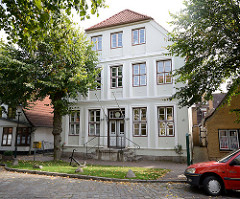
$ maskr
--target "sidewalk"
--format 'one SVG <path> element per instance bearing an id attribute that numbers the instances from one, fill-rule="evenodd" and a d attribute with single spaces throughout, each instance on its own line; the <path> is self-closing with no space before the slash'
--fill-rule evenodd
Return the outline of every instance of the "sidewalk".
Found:
<path id="1" fill-rule="evenodd" d="M 82 163 L 85 161 L 88 163 L 86 164 L 100 165 L 121 166 L 137 167 L 154 168 L 159 168 L 168 169 L 172 170 L 163 177 L 157 180 L 165 182 L 167 181 L 172 182 L 183 182 L 187 180 L 183 174 L 187 166 L 186 164 L 176 163 L 168 161 L 151 161 L 143 160 L 135 162 L 124 162 L 108 161 L 104 161 L 91 159 L 85 160 L 81 159 L 78 159 L 79 162 Z M 44 155 L 40 154 L 41 155 L 36 155 L 35 160 L 38 161 L 48 161 L 53 160 L 53 157 L 48 155 Z M 33 160 L 35 156 L 31 155 L 29 156 L 18 156 L 19 161 L 20 160 Z M 69 162 L 69 158 L 62 158 L 63 161 Z"/>

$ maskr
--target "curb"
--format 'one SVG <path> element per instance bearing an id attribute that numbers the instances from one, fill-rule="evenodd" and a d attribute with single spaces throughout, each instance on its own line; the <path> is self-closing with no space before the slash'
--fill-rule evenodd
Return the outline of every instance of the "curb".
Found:
<path id="1" fill-rule="evenodd" d="M 30 170 L 20 169 L 10 168 L 5 165 L 1 165 L 4 166 L 7 171 L 12 171 L 22 173 L 26 173 L 42 175 L 51 176 L 57 176 L 64 177 L 81 179 L 88 180 L 108 181 L 117 182 L 123 182 L 142 183 L 187 183 L 187 181 L 185 180 L 173 179 L 167 180 L 148 180 L 130 179 L 120 179 L 114 178 L 100 177 L 83 175 L 75 174 L 60 173 L 54 172 L 40 171 L 34 170 Z"/>

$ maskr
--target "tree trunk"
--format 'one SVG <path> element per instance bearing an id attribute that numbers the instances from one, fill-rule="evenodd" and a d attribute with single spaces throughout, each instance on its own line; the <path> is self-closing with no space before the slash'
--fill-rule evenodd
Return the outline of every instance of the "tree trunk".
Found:
<path id="1" fill-rule="evenodd" d="M 62 153 L 61 140 L 62 124 L 62 117 L 60 113 L 58 111 L 54 110 L 54 114 L 53 127 L 53 132 L 52 132 L 54 136 L 54 160 L 60 160 Z"/>

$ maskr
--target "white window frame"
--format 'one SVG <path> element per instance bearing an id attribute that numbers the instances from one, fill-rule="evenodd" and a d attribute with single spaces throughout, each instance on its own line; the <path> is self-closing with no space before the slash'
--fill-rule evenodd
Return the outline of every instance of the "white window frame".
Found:
<path id="1" fill-rule="evenodd" d="M 121 65 L 117 66 L 111 66 L 110 69 L 110 79 L 111 77 L 110 84 L 111 84 L 110 87 L 113 88 L 122 88 L 123 86 L 123 80 L 122 82 L 123 78 L 123 66 Z M 112 73 L 113 68 L 117 69 L 116 70 L 116 76 L 113 76 Z M 116 86 L 113 86 L 113 80 L 115 80 Z M 121 73 L 119 73 L 120 70 L 119 69 L 121 68 Z M 119 81 L 120 80 L 122 81 Z"/>
<path id="2" fill-rule="evenodd" d="M 133 29 L 132 32 L 132 45 L 138 45 L 145 44 L 146 42 L 146 32 L 145 28 L 139 28 L 137 29 Z M 142 39 L 143 37 L 143 41 Z"/>
<path id="3" fill-rule="evenodd" d="M 157 106 L 158 120 L 158 136 L 161 137 L 175 137 L 175 130 L 174 113 L 174 107 L 172 106 L 159 106 L 158 108 Z M 171 114 L 170 116 L 168 109 L 172 109 Z M 163 109 L 164 111 L 164 113 L 160 112 L 160 109 Z M 170 134 L 170 130 L 172 130 L 172 134 Z M 170 125 L 171 123 L 171 127 Z"/>
<path id="4" fill-rule="evenodd" d="M 148 136 L 147 119 L 147 107 L 137 107 L 132 109 L 133 111 L 133 137 L 146 137 Z M 144 134 L 146 135 L 142 134 L 142 128 L 145 124 L 145 128 L 146 134 Z M 145 110 L 145 120 L 143 119 L 144 117 L 142 117 L 143 111 L 141 110 Z M 138 114 L 137 118 L 136 120 L 135 110 L 137 110 L 139 115 Z M 136 128 L 135 129 L 135 124 L 138 127 Z"/>
<path id="5" fill-rule="evenodd" d="M 111 33 L 111 48 L 113 49 L 118 48 L 122 48 L 123 46 L 123 39 L 122 41 L 123 36 L 123 32 L 117 32 L 115 33 Z M 114 41 L 114 37 L 116 37 L 116 41 L 114 43 L 113 39 Z"/>
<path id="6" fill-rule="evenodd" d="M 100 116 L 101 114 L 100 109 L 91 109 L 89 110 L 88 123 L 88 135 L 91 136 L 100 136 Z M 91 120 L 91 111 L 93 114 L 93 120 Z M 92 134 L 91 127 L 93 127 L 93 132 Z"/>
<path id="7" fill-rule="evenodd" d="M 80 131 L 80 112 L 79 110 L 77 111 L 72 111 L 69 115 L 69 135 L 79 135 Z"/>
<path id="8" fill-rule="evenodd" d="M 132 83 L 133 87 L 135 87 L 146 86 L 147 84 L 147 71 L 146 62 L 142 62 L 144 63 L 140 63 L 132 64 Z M 145 67 L 145 71 L 143 74 L 141 71 L 141 65 L 144 65 Z M 136 85 L 135 82 L 135 78 L 138 78 L 138 82 Z M 137 72 L 135 72 L 135 66 L 139 68 L 138 69 Z M 144 83 L 141 82 L 141 78 L 144 78 L 145 82 L 144 80 Z"/>
<path id="9" fill-rule="evenodd" d="M 166 60 L 161 60 L 157 61 L 156 67 L 157 75 L 157 83 L 158 85 L 163 84 L 172 84 L 173 80 L 171 73 L 172 73 L 172 60 L 170 59 Z M 170 62 L 171 66 L 170 64 L 170 71 L 166 71 L 166 62 Z M 163 66 L 162 71 L 159 71 L 159 63 L 162 63 Z M 159 77 L 162 76 L 163 80 L 164 81 L 159 83 Z M 170 77 L 170 82 L 167 82 L 168 77 Z"/>
<path id="10" fill-rule="evenodd" d="M 98 35 L 100 36 L 95 36 L 91 37 L 91 42 L 92 40 L 94 47 L 93 45 L 92 50 L 97 51 L 102 51 L 102 35 Z"/>
<path id="11" fill-rule="evenodd" d="M 220 129 L 218 130 L 219 140 L 219 146 L 220 150 L 234 150 L 239 148 L 239 144 L 238 131 L 239 133 L 238 129 Z M 231 147 L 233 140 L 233 138 L 231 141 L 231 137 L 235 137 L 235 136 L 231 136 L 231 133 L 235 133 L 237 139 L 235 140 L 236 142 L 236 147 Z M 223 135 L 220 134 L 225 134 L 225 136 Z"/>

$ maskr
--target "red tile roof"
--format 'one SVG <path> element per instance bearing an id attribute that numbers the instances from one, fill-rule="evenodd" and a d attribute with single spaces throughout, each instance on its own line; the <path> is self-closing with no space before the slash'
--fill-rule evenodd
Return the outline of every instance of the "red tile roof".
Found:
<path id="1" fill-rule="evenodd" d="M 42 100 L 39 100 L 30 104 L 29 109 L 25 109 L 24 111 L 26 116 L 31 123 L 36 127 L 53 127 L 53 109 L 51 105 L 50 104 L 51 102 L 48 96 L 46 98 L 41 101 Z"/>
<path id="2" fill-rule="evenodd" d="M 136 12 L 132 11 L 128 9 L 126 9 L 122 11 L 103 21 L 89 28 L 85 29 L 87 31 L 95 30 L 104 28 L 116 26 L 136 22 L 148 20 L 153 20 L 153 18 L 146 15 L 140 14 Z"/>

